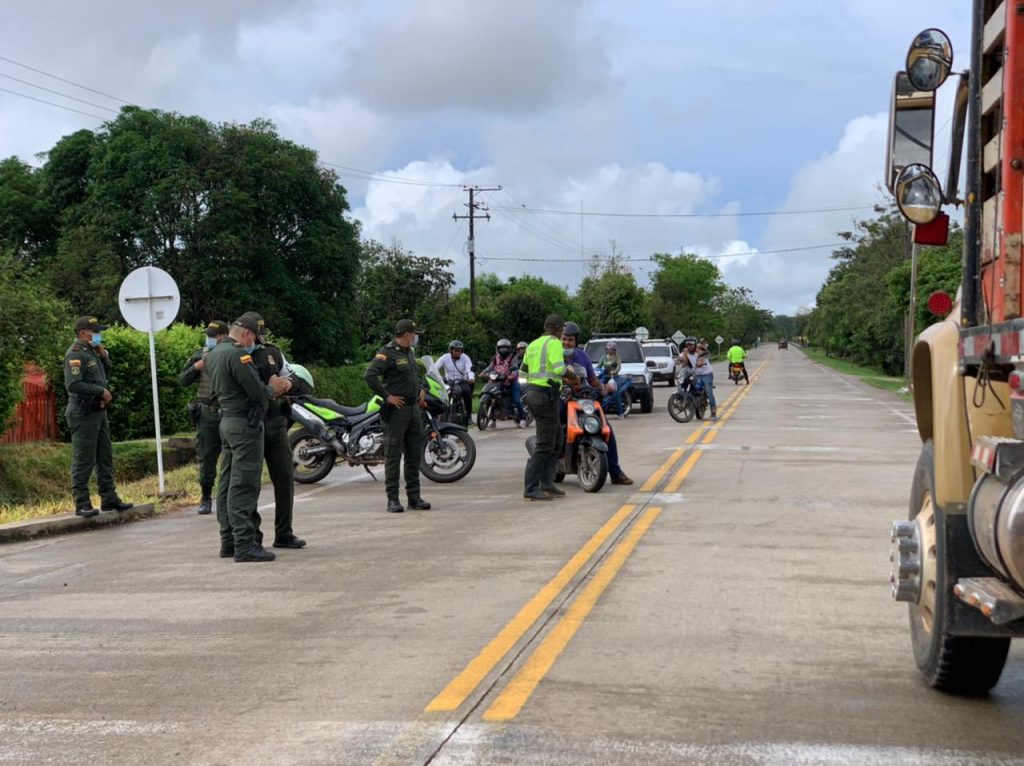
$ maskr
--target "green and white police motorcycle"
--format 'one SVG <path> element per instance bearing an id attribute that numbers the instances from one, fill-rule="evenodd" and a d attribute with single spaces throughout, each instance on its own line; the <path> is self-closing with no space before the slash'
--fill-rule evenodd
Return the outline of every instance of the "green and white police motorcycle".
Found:
<path id="1" fill-rule="evenodd" d="M 346 463 L 352 466 L 362 466 L 372 475 L 369 467 L 384 464 L 383 425 L 381 418 L 382 397 L 376 396 L 358 407 L 347 407 L 329 399 L 313 397 L 314 383 L 311 374 L 302 365 L 290 364 L 298 384 L 288 398 L 291 408 L 291 418 L 298 426 L 289 433 L 289 444 L 292 450 L 295 482 L 307 484 L 318 482 L 329 474 L 336 463 Z M 446 411 L 448 394 L 431 356 L 425 356 L 420 359 L 426 370 L 424 385 L 427 407 L 421 410 L 426 436 L 421 464 L 421 473 L 433 482 L 446 483 L 457 481 L 467 475 L 475 463 L 476 444 L 463 426 L 438 421 L 436 416 Z"/>

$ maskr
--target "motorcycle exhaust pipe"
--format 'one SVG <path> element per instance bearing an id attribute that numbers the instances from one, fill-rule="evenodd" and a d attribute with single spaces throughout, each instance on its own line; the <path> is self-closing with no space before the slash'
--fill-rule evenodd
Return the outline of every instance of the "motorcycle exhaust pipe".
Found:
<path id="1" fill-rule="evenodd" d="M 339 455 L 344 456 L 345 448 L 330 429 L 322 418 L 301 405 L 292 407 L 291 417 L 304 428 L 315 435 L 328 445 Z"/>

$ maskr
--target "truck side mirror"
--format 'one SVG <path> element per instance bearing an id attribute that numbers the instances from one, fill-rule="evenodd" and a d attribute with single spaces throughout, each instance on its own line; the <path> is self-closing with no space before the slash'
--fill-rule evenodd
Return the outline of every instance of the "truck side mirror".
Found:
<path id="1" fill-rule="evenodd" d="M 908 165 L 918 164 L 931 168 L 933 152 L 935 99 L 934 91 L 918 91 L 911 83 L 906 72 L 898 72 L 894 79 L 890 108 L 885 180 L 888 189 L 895 194 L 894 187 L 897 175 Z"/>

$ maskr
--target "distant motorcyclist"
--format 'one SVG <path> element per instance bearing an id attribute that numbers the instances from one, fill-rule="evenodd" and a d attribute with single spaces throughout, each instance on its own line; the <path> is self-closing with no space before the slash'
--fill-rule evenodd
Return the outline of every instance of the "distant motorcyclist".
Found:
<path id="1" fill-rule="evenodd" d="M 727 350 L 727 356 L 730 366 L 739 366 L 742 370 L 745 383 L 749 386 L 749 377 L 744 363 L 746 352 L 740 344 L 739 340 L 733 338 L 731 347 Z"/>
<path id="2" fill-rule="evenodd" d="M 519 341 L 516 346 L 516 350 L 514 358 L 514 363 L 517 369 L 522 366 L 522 362 L 528 345 L 525 341 Z"/>
<path id="3" fill-rule="evenodd" d="M 510 396 L 516 412 L 516 423 L 519 428 L 524 428 L 526 423 L 526 414 L 522 404 L 521 393 L 521 387 L 518 379 L 519 359 L 513 355 L 511 342 L 507 339 L 500 339 L 496 345 L 496 353 L 491 359 L 488 365 L 481 373 L 484 377 L 491 372 L 496 372 L 504 376 L 504 382 L 508 387 Z"/>
<path id="4" fill-rule="evenodd" d="M 623 410 L 622 393 L 615 378 L 621 373 L 621 358 L 617 352 L 617 344 L 613 341 L 607 341 L 604 354 L 597 365 L 602 368 L 604 381 L 615 381 L 615 385 L 609 386 L 612 406 L 621 419 Z"/>
<path id="5" fill-rule="evenodd" d="M 706 344 L 698 342 L 693 336 L 685 338 L 684 346 L 679 358 L 681 364 L 684 369 L 691 370 L 697 378 L 704 386 L 711 410 L 711 419 L 717 419 L 717 404 L 714 396 L 713 371 L 710 361 L 710 356 Z"/>
<path id="6" fill-rule="evenodd" d="M 563 328 L 561 338 L 562 345 L 565 352 L 565 360 L 567 365 L 577 365 L 585 370 L 587 383 L 600 394 L 604 394 L 606 389 L 597 376 L 592 363 L 589 357 L 584 350 L 577 346 L 581 330 L 575 322 L 566 322 Z M 608 461 L 610 474 L 613 484 L 630 485 L 634 483 L 632 479 L 625 474 L 619 462 L 617 443 L 614 432 L 609 421 Z M 560 414 L 564 426 L 567 407 L 563 403 Z"/>
<path id="7" fill-rule="evenodd" d="M 449 351 L 437 360 L 437 366 L 442 372 L 444 380 L 452 389 L 452 395 L 461 395 L 467 417 L 472 416 L 472 402 L 475 377 L 472 367 L 472 361 L 468 354 L 464 354 L 464 346 L 462 342 L 456 339 L 449 344 Z"/>

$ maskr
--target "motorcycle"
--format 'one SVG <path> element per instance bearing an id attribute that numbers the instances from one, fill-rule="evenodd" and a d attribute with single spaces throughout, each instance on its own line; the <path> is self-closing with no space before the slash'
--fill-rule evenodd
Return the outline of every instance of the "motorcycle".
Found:
<path id="1" fill-rule="evenodd" d="M 744 377 L 744 367 L 742 363 L 730 363 L 729 368 L 729 378 L 737 385 Z"/>
<path id="2" fill-rule="evenodd" d="M 290 432 L 289 443 L 293 456 L 295 482 L 306 484 L 316 483 L 326 477 L 337 463 L 361 466 L 376 479 L 369 467 L 384 464 L 382 408 L 383 400 L 377 395 L 359 407 L 347 407 L 329 399 L 321 399 L 305 393 L 289 397 L 292 419 L 301 427 Z M 438 421 L 438 415 L 447 409 L 447 391 L 428 355 L 421 359 L 427 371 L 424 386 L 426 407 L 421 409 L 424 427 L 428 437 L 425 441 L 421 463 L 421 472 L 426 478 L 439 483 L 454 482 L 466 476 L 473 467 L 476 457 L 476 444 L 463 426 Z"/>
<path id="3" fill-rule="evenodd" d="M 604 486 L 608 475 L 608 442 L 611 432 L 600 403 L 596 398 L 596 391 L 584 385 L 575 390 L 569 386 L 564 386 L 562 395 L 567 406 L 566 431 L 563 450 L 559 460 L 555 481 L 561 483 L 567 474 L 576 474 L 580 485 L 586 492 L 597 492 Z M 527 438 L 527 451 L 532 457 L 536 446 L 536 435 Z M 581 379 L 584 371 L 580 370 Z"/>
<path id="4" fill-rule="evenodd" d="M 602 383 L 608 385 L 612 389 L 602 398 L 602 408 L 606 414 L 617 414 L 624 418 L 628 417 L 632 410 L 633 402 L 632 381 L 627 375 L 611 376 L 602 368 L 597 368 L 596 372 Z"/>
<path id="5" fill-rule="evenodd" d="M 487 381 L 481 393 L 476 420 L 478 428 L 482 431 L 489 427 L 495 428 L 498 420 L 516 420 L 516 415 L 510 391 L 511 382 L 507 375 L 494 371 L 487 373 Z M 532 415 L 527 409 L 525 424 L 529 425 L 532 421 Z"/>
<path id="6" fill-rule="evenodd" d="M 703 419 L 708 407 L 707 393 L 703 381 L 691 370 L 687 370 L 677 387 L 676 391 L 670 398 L 668 404 L 669 413 L 674 420 L 681 423 L 689 422 L 696 416 L 699 420 Z"/>

